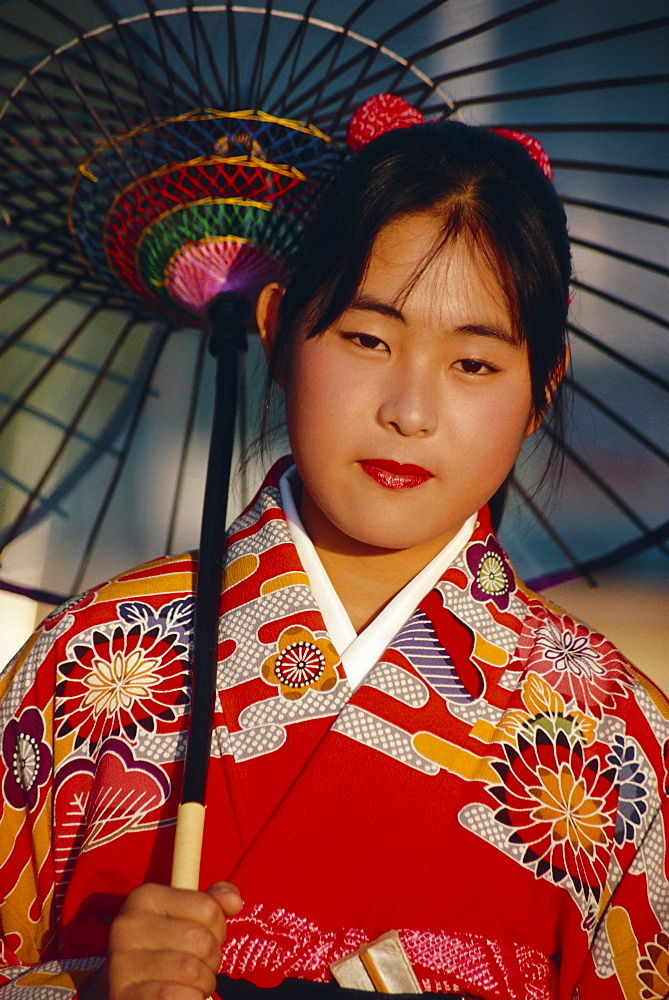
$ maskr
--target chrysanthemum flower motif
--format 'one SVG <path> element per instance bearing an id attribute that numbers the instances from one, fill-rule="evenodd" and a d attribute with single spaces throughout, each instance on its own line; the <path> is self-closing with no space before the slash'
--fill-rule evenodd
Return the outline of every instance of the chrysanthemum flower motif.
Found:
<path id="1" fill-rule="evenodd" d="M 466 550 L 466 560 L 474 579 L 471 588 L 471 593 L 475 600 L 483 602 L 492 601 L 502 612 L 508 608 L 511 594 L 515 588 L 514 576 L 503 550 L 495 538 L 491 534 L 485 543 L 479 542 L 472 543 Z"/>
<path id="2" fill-rule="evenodd" d="M 178 633 L 165 631 L 158 626 L 148 629 L 134 624 L 115 627 L 111 636 L 97 628 L 86 638 L 71 644 L 70 651 L 71 659 L 60 665 L 59 671 L 63 678 L 57 686 L 58 705 L 55 713 L 60 736 L 75 731 L 75 746 L 87 741 L 94 745 L 105 737 L 123 732 L 131 739 L 135 739 L 138 725 L 151 732 L 156 730 L 158 719 L 172 721 L 189 697 L 185 674 L 188 666 L 186 646 Z"/>
<path id="3" fill-rule="evenodd" d="M 5 728 L 2 744 L 2 753 L 7 769 L 3 784 L 3 793 L 5 801 L 16 809 L 33 809 L 37 802 L 40 786 L 44 784 L 50 774 L 53 755 L 44 739 L 44 721 L 38 708 L 32 707 L 25 710 L 18 719 L 11 719 Z"/>
<path id="4" fill-rule="evenodd" d="M 280 694 L 291 700 L 300 699 L 310 688 L 318 691 L 330 691 L 336 684 L 339 677 L 335 668 L 339 660 L 338 654 L 329 639 L 316 637 L 308 630 L 300 626 L 292 626 L 282 631 L 277 644 L 278 652 L 267 658 L 262 665 L 262 675 L 267 682 L 278 686 Z"/>
<path id="5" fill-rule="evenodd" d="M 83 678 L 83 684 L 89 689 L 82 704 L 92 706 L 94 717 L 104 713 L 114 715 L 122 708 L 129 709 L 135 700 L 150 697 L 151 690 L 160 683 L 159 666 L 161 661 L 155 657 L 145 657 L 142 650 L 136 649 L 127 654 L 118 651 L 108 660 L 97 657 L 93 659 L 91 672 Z"/>
<path id="6" fill-rule="evenodd" d="M 606 801 L 602 798 L 589 795 L 585 780 L 581 778 L 577 780 L 566 765 L 562 765 L 558 773 L 546 767 L 536 768 L 540 784 L 527 790 L 535 797 L 539 804 L 530 815 L 534 821 L 551 823 L 553 841 L 568 839 L 575 851 L 581 849 L 592 855 L 597 844 L 604 844 L 607 839 L 605 833 L 605 818 L 602 811 Z"/>
<path id="7" fill-rule="evenodd" d="M 508 761 L 493 764 L 503 784 L 489 787 L 489 791 L 502 804 L 494 818 L 510 829 L 509 842 L 526 847 L 522 862 L 533 867 L 538 877 L 548 875 L 558 884 L 568 877 L 577 893 L 598 899 L 605 884 L 614 829 L 616 790 L 612 782 L 616 772 L 612 769 L 602 770 L 600 758 L 592 753 L 585 758 L 581 744 L 572 745 L 562 731 L 553 740 L 542 729 L 536 729 L 532 743 L 519 734 L 517 750 L 507 744 L 502 744 Z"/>
<path id="8" fill-rule="evenodd" d="M 618 697 L 624 697 L 631 682 L 625 667 L 625 661 L 613 646 L 603 637 L 569 616 L 549 611 L 536 616 L 530 615 L 526 618 L 515 654 L 527 668 L 542 676 L 547 683 L 564 697 L 566 703 L 573 701 L 590 715 L 601 718 L 602 707 L 613 708 Z"/>
<path id="9" fill-rule="evenodd" d="M 656 936 L 654 942 L 650 943 L 646 949 L 647 955 L 639 959 L 639 967 L 638 978 L 643 984 L 640 995 L 643 1000 L 665 1000 L 669 994 L 669 934 L 661 930 Z"/>

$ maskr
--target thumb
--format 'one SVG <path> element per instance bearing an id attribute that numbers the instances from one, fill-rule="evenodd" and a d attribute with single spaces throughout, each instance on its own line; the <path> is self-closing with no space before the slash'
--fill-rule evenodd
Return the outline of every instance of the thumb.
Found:
<path id="1" fill-rule="evenodd" d="M 223 881 L 219 881 L 210 886 L 207 891 L 217 902 L 226 916 L 233 916 L 239 913 L 243 906 L 243 902 L 236 886 L 231 883 Z"/>

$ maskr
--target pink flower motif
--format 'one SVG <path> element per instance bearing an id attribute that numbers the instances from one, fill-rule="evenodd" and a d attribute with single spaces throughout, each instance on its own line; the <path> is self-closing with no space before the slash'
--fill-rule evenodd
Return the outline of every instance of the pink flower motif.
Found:
<path id="1" fill-rule="evenodd" d="M 18 719 L 9 720 L 3 735 L 2 752 L 7 769 L 3 784 L 4 799 L 16 809 L 33 809 L 37 802 L 40 786 L 46 782 L 51 772 L 52 758 L 51 750 L 43 738 L 45 729 L 42 716 L 38 708 L 32 707 L 25 710 Z"/>
<path id="2" fill-rule="evenodd" d="M 592 631 L 584 624 L 569 617 L 541 609 L 539 616 L 528 615 L 515 654 L 523 663 L 524 669 L 534 671 L 543 677 L 552 688 L 563 696 L 566 702 L 573 701 L 582 709 L 599 718 L 603 708 L 614 708 L 617 698 L 625 696 L 630 683 L 624 660 L 616 649 L 601 635 Z"/>

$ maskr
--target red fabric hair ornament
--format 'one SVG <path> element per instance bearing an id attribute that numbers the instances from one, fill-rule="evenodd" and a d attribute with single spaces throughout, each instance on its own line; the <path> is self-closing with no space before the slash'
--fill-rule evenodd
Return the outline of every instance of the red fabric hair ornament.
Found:
<path id="1" fill-rule="evenodd" d="M 387 93 L 383 93 L 369 98 L 352 114 L 347 132 L 346 140 L 351 149 L 356 151 L 384 133 L 399 128 L 406 128 L 426 121 L 421 112 L 399 96 Z M 492 131 L 503 137 L 521 144 L 550 180 L 554 177 L 547 153 L 538 140 L 519 131 L 493 127 Z"/>
<path id="2" fill-rule="evenodd" d="M 357 151 L 382 134 L 395 129 L 408 127 L 425 121 L 423 114 L 402 98 L 388 93 L 371 96 L 352 115 L 347 132 L 346 140 L 351 149 Z"/>
<path id="3" fill-rule="evenodd" d="M 532 158 L 540 167 L 548 179 L 552 181 L 553 177 L 553 171 L 547 154 L 542 145 L 537 139 L 519 131 L 500 128 L 493 128 L 492 131 L 503 137 L 519 143 L 524 147 Z"/>

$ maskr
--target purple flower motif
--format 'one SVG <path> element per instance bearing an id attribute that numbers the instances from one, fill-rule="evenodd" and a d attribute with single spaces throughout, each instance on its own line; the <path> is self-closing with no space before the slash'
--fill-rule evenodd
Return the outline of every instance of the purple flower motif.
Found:
<path id="1" fill-rule="evenodd" d="M 6 727 L 3 738 L 2 753 L 7 769 L 3 785 L 4 799 L 15 809 L 35 808 L 40 786 L 46 782 L 51 771 L 52 754 L 44 739 L 44 722 L 41 714 L 37 708 L 32 707 L 25 710 L 18 719 L 12 719 Z"/>
<path id="2" fill-rule="evenodd" d="M 474 578 L 471 587 L 471 593 L 475 600 L 483 602 L 493 601 L 500 611 L 505 611 L 509 605 L 510 595 L 515 589 L 514 575 L 507 561 L 505 553 L 493 535 L 489 535 L 485 543 L 477 542 L 470 545 L 466 552 L 467 563 Z"/>

